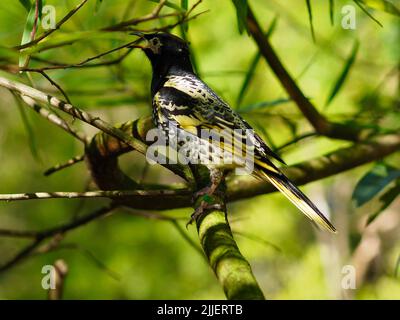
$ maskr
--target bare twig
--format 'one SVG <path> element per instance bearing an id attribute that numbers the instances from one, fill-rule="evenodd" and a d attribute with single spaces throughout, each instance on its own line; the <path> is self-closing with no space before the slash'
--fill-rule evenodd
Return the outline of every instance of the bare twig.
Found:
<path id="1" fill-rule="evenodd" d="M 0 272 L 7 270 L 24 259 L 30 256 L 32 253 L 45 239 L 53 237 L 57 235 L 62 234 L 82 226 L 103 216 L 109 213 L 117 207 L 117 204 L 112 204 L 109 206 L 100 208 L 90 214 L 79 218 L 69 223 L 58 226 L 41 231 L 28 231 L 8 230 L 0 229 L 0 236 L 34 238 L 34 241 L 18 253 L 11 259 L 0 266 Z"/>
<path id="2" fill-rule="evenodd" d="M 67 276 L 68 271 L 68 267 L 65 261 L 61 259 L 58 259 L 53 265 L 54 269 L 54 273 L 50 275 L 55 277 L 51 280 L 55 282 L 54 283 L 55 287 L 48 290 L 48 299 L 51 300 L 58 300 L 62 299 L 64 284 L 65 277 Z"/>
<path id="3" fill-rule="evenodd" d="M 37 70 L 36 72 L 40 73 L 42 75 L 55 87 L 59 90 L 64 97 L 68 103 L 72 103 L 71 102 L 67 94 L 66 93 L 59 84 L 52 79 L 42 70 Z M 36 71 L 32 69 L 31 71 Z"/>
<path id="4" fill-rule="evenodd" d="M 72 129 L 66 121 L 54 113 L 45 108 L 41 107 L 40 105 L 35 102 L 35 100 L 30 97 L 25 95 L 21 95 L 22 100 L 31 108 L 40 115 L 44 118 L 48 120 L 76 138 L 85 144 L 87 143 L 87 137 L 83 134 Z"/>
<path id="5" fill-rule="evenodd" d="M 45 176 L 48 176 L 63 169 L 67 168 L 75 164 L 83 161 L 84 160 L 84 156 L 82 155 L 78 156 L 74 156 L 76 157 L 70 159 L 66 162 L 64 163 L 58 164 L 46 170 L 44 173 Z"/>
<path id="6" fill-rule="evenodd" d="M 4 201 L 9 202 L 13 201 L 30 200 L 48 199 L 61 198 L 66 198 L 70 199 L 75 198 L 111 198 L 118 199 L 116 198 L 139 197 L 152 197 L 150 198 L 161 196 L 159 197 L 178 196 L 187 195 L 191 194 L 191 191 L 187 189 L 181 189 L 173 190 L 167 189 L 169 190 L 135 190 L 127 191 L 123 190 L 119 191 L 102 191 L 104 190 L 81 192 L 39 192 L 31 193 L 9 194 L 0 194 L 0 201 Z"/>
<path id="7" fill-rule="evenodd" d="M 101 30 L 106 31 L 115 31 L 123 29 L 128 26 L 135 25 L 139 24 L 140 23 L 162 18 L 166 17 L 175 16 L 178 14 L 176 13 L 164 15 L 160 15 L 160 12 L 164 6 L 167 1 L 163 0 L 159 2 L 159 3 L 154 9 L 152 12 L 147 15 L 143 16 L 139 18 L 132 19 L 110 26 L 101 29 Z"/>
<path id="8" fill-rule="evenodd" d="M 95 127 L 124 142 L 136 150 L 145 155 L 147 148 L 146 144 L 116 128 L 97 117 L 93 116 L 86 112 L 82 111 L 71 105 L 55 97 L 23 84 L 1 77 L 0 78 L 0 86 L 2 86 L 26 96 L 30 97 L 43 103 L 48 103 L 52 106 L 70 115 Z"/>
<path id="9" fill-rule="evenodd" d="M 141 46 L 136 46 L 135 43 L 139 40 L 135 40 L 128 43 L 102 53 L 92 57 L 86 59 L 78 63 L 72 64 L 62 64 L 57 62 L 53 63 L 53 65 L 45 67 L 37 68 L 21 68 L 20 71 L 31 71 L 38 72 L 42 73 L 43 71 L 52 70 L 66 69 L 71 68 L 89 68 L 103 66 L 107 66 L 119 63 L 125 59 L 131 51 L 135 48 L 141 48 Z M 87 63 L 100 58 L 111 53 L 118 51 L 125 48 L 129 48 L 126 52 L 119 57 L 115 59 L 94 64 L 87 64 Z"/>

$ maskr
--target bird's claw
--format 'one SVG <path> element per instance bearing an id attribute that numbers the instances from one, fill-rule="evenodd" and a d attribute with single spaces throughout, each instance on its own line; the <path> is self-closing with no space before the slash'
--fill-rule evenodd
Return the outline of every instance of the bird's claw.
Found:
<path id="1" fill-rule="evenodd" d="M 210 204 L 205 201 L 202 201 L 198 207 L 196 209 L 189 220 L 186 225 L 186 228 L 199 218 L 204 212 L 206 210 L 223 210 L 223 205 L 222 205 L 218 203 Z"/>

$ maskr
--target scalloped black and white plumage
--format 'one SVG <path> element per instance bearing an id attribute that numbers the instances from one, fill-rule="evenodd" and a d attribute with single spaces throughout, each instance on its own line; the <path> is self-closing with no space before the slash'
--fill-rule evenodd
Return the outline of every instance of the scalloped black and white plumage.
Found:
<path id="1" fill-rule="evenodd" d="M 309 198 L 296 187 L 273 163 L 270 157 L 284 163 L 282 159 L 270 149 L 258 134 L 254 132 L 253 128 L 196 75 L 191 64 L 188 44 L 178 37 L 165 33 L 144 34 L 147 43 L 144 47 L 144 51 L 151 63 L 153 72 L 151 90 L 153 109 L 153 118 L 156 126 L 164 131 L 167 136 L 169 128 L 173 127 L 198 137 L 198 141 L 202 141 L 199 133 L 201 129 L 235 130 L 239 129 L 243 130 L 250 129 L 252 133 L 250 137 L 254 145 L 254 168 L 253 175 L 271 183 L 280 191 L 310 219 L 323 228 L 332 232 L 336 232 L 335 228 L 331 223 L 312 202 Z"/>

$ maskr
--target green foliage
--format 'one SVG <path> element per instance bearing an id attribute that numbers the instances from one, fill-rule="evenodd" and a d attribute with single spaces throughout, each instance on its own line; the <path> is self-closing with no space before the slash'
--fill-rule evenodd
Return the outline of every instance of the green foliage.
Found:
<path id="1" fill-rule="evenodd" d="M 174 9 L 174 10 L 182 12 L 185 11 L 184 7 L 180 6 L 177 4 L 171 1 L 166 1 L 164 5 L 167 7 Z M 156 3 L 158 3 L 161 1 L 159 0 L 149 0 Z"/>
<path id="2" fill-rule="evenodd" d="M 236 101 L 236 105 L 238 109 L 240 108 L 242 101 L 253 77 L 258 64 L 261 58 L 261 56 L 260 52 L 257 52 L 254 56 L 250 63 L 248 70 L 243 81 L 243 83 L 239 91 L 239 93 Z M 277 21 L 277 17 L 275 17 L 271 23 L 266 33 L 265 37 L 270 37 L 275 29 L 276 27 Z"/>
<path id="3" fill-rule="evenodd" d="M 374 213 L 370 214 L 367 221 L 367 225 L 374 221 L 385 209 L 389 207 L 389 206 L 400 194 L 400 179 L 397 179 L 394 186 L 383 193 L 379 198 L 380 205 L 379 209 L 374 212 Z"/>
<path id="4" fill-rule="evenodd" d="M 356 59 L 356 58 L 358 51 L 359 46 L 359 42 L 356 40 L 350 53 L 346 60 L 342 70 L 335 82 L 328 97 L 325 105 L 328 106 L 333 100 L 339 92 L 348 76 L 351 69 Z"/>
<path id="5" fill-rule="evenodd" d="M 334 0 L 329 0 L 329 13 L 331 25 L 334 25 Z"/>
<path id="6" fill-rule="evenodd" d="M 248 4 L 247 0 L 232 0 L 234 5 L 236 9 L 237 17 L 237 21 L 239 32 L 240 33 L 242 34 L 244 30 L 247 30 L 247 20 Z"/>
<path id="7" fill-rule="evenodd" d="M 372 199 L 379 193 L 388 185 L 400 177 L 400 169 L 387 165 L 384 163 L 379 163 L 373 167 L 371 171 L 370 171 L 360 179 L 355 188 L 352 197 L 357 207 L 361 206 Z"/>
<path id="8" fill-rule="evenodd" d="M 371 8 L 387 12 L 395 15 L 400 16 L 400 6 L 399 1 L 395 0 L 359 0 L 367 6 Z"/>
<path id="9" fill-rule="evenodd" d="M 223 299 L 225 295 L 203 255 L 198 253 L 199 241 L 195 227 L 183 228 L 193 210 L 187 208 L 160 212 L 165 216 L 178 218 L 177 222 L 143 218 L 147 211 L 129 212 L 122 210 L 67 233 L 59 248 L 44 254 L 36 254 L 9 271 L 0 274 L 0 299 L 46 299 L 46 293 L 41 287 L 41 268 L 60 258 L 65 260 L 70 270 L 65 285 L 65 299 Z M 363 13 L 357 16 L 357 29 L 353 31 L 342 30 L 340 23 L 330 24 L 329 19 L 340 18 L 339 1 L 312 1 L 313 25 L 318 27 L 318 40 L 314 45 L 309 42 L 309 21 L 304 0 L 273 1 L 255 0 L 249 2 L 261 25 L 273 30 L 272 44 L 282 62 L 304 93 L 321 110 L 341 77 L 341 83 L 330 103 L 326 117 L 335 121 L 384 130 L 398 130 L 399 122 L 397 81 L 398 77 L 398 15 L 378 14 L 385 28 L 378 28 Z M 311 198 L 329 206 L 340 233 L 326 241 L 315 234 L 312 226 L 279 194 L 264 195 L 228 204 L 231 229 L 250 237 L 234 236 L 242 253 L 249 261 L 266 296 L 272 299 L 339 299 L 335 277 L 341 273 L 335 257 L 347 259 L 364 238 L 359 229 L 360 218 L 379 216 L 372 229 L 378 228 L 398 207 L 399 177 L 395 178 L 396 168 L 384 165 L 384 171 L 376 179 L 362 184 L 361 200 L 372 202 L 359 208 L 356 215 L 350 206 L 352 187 L 362 172 L 358 169 L 302 187 Z M 307 135 L 312 130 L 259 54 L 252 38 L 239 36 L 234 7 L 226 1 L 202 1 L 194 13 L 208 11 L 189 22 L 190 28 L 181 35 L 191 42 L 202 78 L 228 102 L 238 105 L 243 116 L 273 149 Z M 11 94 L 6 90 L 0 90 L 0 115 L 2 122 L 0 133 L 1 193 L 13 193 L 43 191 L 82 191 L 93 187 L 84 161 L 48 177 L 42 175 L 49 167 L 83 153 L 82 145 L 28 108 L 24 111 L 29 127 L 25 123 Z M 46 71 L 67 93 L 73 104 L 111 123 L 120 123 L 152 113 L 149 98 L 150 66 L 140 49 L 134 49 L 121 64 L 98 67 L 72 68 Z M 103 28 L 123 20 L 139 18 L 152 12 L 159 1 L 135 1 L 134 10 L 127 10 L 127 0 L 89 1 L 71 20 L 38 44 L 21 52 L 34 58 L 61 64 L 77 63 L 137 39 L 125 32 L 99 32 Z M 0 203 L 1 227 L 19 230 L 41 230 L 68 222 L 105 204 L 105 200 L 58 200 Z M 32 1 L 0 1 L 0 72 L 2 76 L 28 83 L 26 76 L 17 72 L 20 51 L 8 49 L 20 45 Z M 374 280 L 366 279 L 353 294 L 355 299 L 400 298 L 400 281 L 392 276 L 400 247 L 393 236 L 384 236 L 380 253 L 382 267 L 374 268 Z M 285 147 L 282 156 L 289 165 L 317 157 L 351 143 L 313 136 Z M 146 30 L 173 24 L 187 9 L 183 0 L 169 0 L 160 13 L 177 15 L 131 27 Z M 129 153 L 119 159 L 126 174 L 137 180 L 141 180 L 145 159 L 136 153 Z M 1 237 L 0 242 L 0 265 L 29 244 L 28 240 Z M 158 166 L 150 166 L 143 181 L 153 184 L 175 184 L 183 181 Z M 31 72 L 32 82 L 37 88 L 60 97 L 59 91 L 39 74 Z M 59 20 L 80 1 L 52 0 Z M 96 131 L 75 119 L 65 117 L 69 125 L 92 136 Z M 121 50 L 89 62 L 88 64 L 104 62 L 120 57 L 125 50 Z M 31 58 L 29 68 L 40 68 L 49 64 Z M 345 244 L 349 239 L 358 239 L 346 248 L 344 258 L 337 242 Z M 262 239 L 279 247 L 280 251 L 248 238 Z M 31 138 L 42 161 L 34 161 Z M 358 39 L 362 48 L 354 54 L 353 38 Z M 387 163 L 399 163 L 399 153 L 392 155 Z M 343 76 L 352 54 L 355 60 Z M 170 30 L 179 36 L 181 25 Z M 376 97 L 360 103 L 361 98 L 372 95 Z M 349 234 L 340 222 L 349 226 Z M 240 22 L 245 25 L 243 10 Z M 46 31 L 38 29 L 37 37 Z M 188 1 L 189 8 L 197 1 Z M 371 207 L 377 202 L 381 208 Z M 96 3 L 101 5 L 95 13 Z"/>
<path id="10" fill-rule="evenodd" d="M 24 30 L 21 42 L 21 46 L 33 40 L 35 36 L 35 33 L 39 27 L 42 10 L 43 2 L 42 0 L 38 0 L 38 2 L 34 1 L 31 5 L 30 9 L 28 13 Z M 23 67 L 27 65 L 29 61 L 29 56 L 24 53 L 20 55 L 19 66 Z M 23 2 L 25 7 L 29 3 Z"/>
<path id="11" fill-rule="evenodd" d="M 369 12 L 363 5 L 361 2 L 363 0 L 353 0 L 362 11 L 371 19 L 375 22 L 381 27 L 383 27 L 383 25 L 370 13 Z"/>
<path id="12" fill-rule="evenodd" d="M 310 0 L 306 0 L 306 2 L 308 14 L 309 21 L 311 33 L 313 41 L 315 42 L 315 34 L 313 22 L 313 18 L 312 11 L 311 2 Z"/>
<path id="13" fill-rule="evenodd" d="M 30 11 L 31 7 L 31 0 L 19 0 L 20 3 L 24 6 L 28 13 Z"/>

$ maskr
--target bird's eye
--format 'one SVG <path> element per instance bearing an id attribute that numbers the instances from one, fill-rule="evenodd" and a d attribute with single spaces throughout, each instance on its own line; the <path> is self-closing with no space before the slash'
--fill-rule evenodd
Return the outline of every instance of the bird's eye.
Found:
<path id="1" fill-rule="evenodd" d="M 161 43 L 160 42 L 158 38 L 155 38 L 151 39 L 151 43 L 153 46 L 157 46 Z"/>

